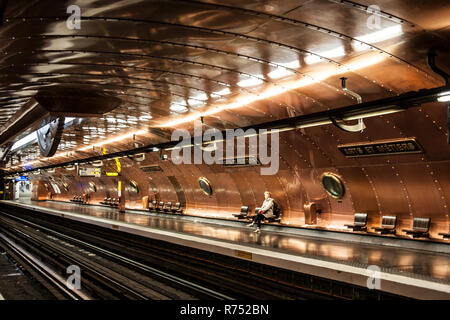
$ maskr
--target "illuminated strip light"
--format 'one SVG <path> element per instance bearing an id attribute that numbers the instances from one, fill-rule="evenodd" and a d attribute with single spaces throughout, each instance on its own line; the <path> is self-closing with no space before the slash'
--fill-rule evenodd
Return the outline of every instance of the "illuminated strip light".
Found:
<path id="1" fill-rule="evenodd" d="M 360 36 L 355 38 L 357 40 L 361 42 L 354 44 L 354 48 L 357 49 L 361 49 L 366 47 L 367 46 L 361 43 L 362 42 L 369 43 L 377 43 L 392 39 L 397 37 L 403 34 L 403 30 L 402 25 L 394 25 L 394 26 L 382 29 L 378 31 L 368 34 Z"/>
<path id="2" fill-rule="evenodd" d="M 19 149 L 25 145 L 29 143 L 32 143 L 37 142 L 37 135 L 36 131 L 35 131 L 30 134 L 19 140 L 13 144 L 11 148 L 11 152 L 12 152 Z"/>
<path id="3" fill-rule="evenodd" d="M 305 57 L 305 63 L 309 65 L 314 64 L 320 62 L 324 58 L 328 58 L 328 59 L 341 57 L 346 55 L 345 50 L 343 46 L 339 46 L 339 47 L 325 51 L 320 52 L 315 55 L 312 55 Z"/>
<path id="4" fill-rule="evenodd" d="M 146 133 L 148 131 L 144 130 L 140 130 L 138 131 L 137 131 L 122 135 L 97 143 L 78 149 L 77 151 L 86 151 L 92 149 L 93 147 L 97 147 L 104 146 L 104 145 L 109 144 L 120 141 L 124 139 L 131 138 L 135 135 L 141 135 Z"/>
<path id="5" fill-rule="evenodd" d="M 285 68 L 278 68 L 268 74 L 269 77 L 273 79 L 277 79 L 292 75 L 293 73 L 293 72 Z"/>
<path id="6" fill-rule="evenodd" d="M 213 92 L 213 95 L 222 96 L 231 94 L 231 92 L 229 88 L 227 87 L 219 91 Z"/>
<path id="7" fill-rule="evenodd" d="M 296 124 L 278 128 L 268 128 L 268 130 L 258 133 L 251 133 L 240 136 L 242 138 L 249 138 L 249 137 L 267 134 L 271 134 L 273 132 L 283 132 L 298 129 L 308 128 L 326 125 L 332 124 L 332 121 L 329 119 L 322 119 L 320 120 L 314 120 L 310 122 Z M 362 119 L 390 114 L 404 111 L 405 109 L 400 107 L 392 106 L 391 108 L 383 110 L 365 112 L 351 116 L 343 117 L 342 120 L 347 121 Z M 178 149 L 195 147 L 193 143 L 187 143 L 183 145 L 179 145 L 172 147 L 166 148 L 165 151 L 177 150 Z M 228 139 L 216 139 L 218 140 L 204 141 L 203 140 L 202 145 L 205 145 L 222 142 L 224 142 Z"/>
<path id="8" fill-rule="evenodd" d="M 380 111 L 376 111 L 364 113 L 352 116 L 344 117 L 343 116 L 342 120 L 346 121 L 363 119 L 373 117 L 385 115 L 404 111 L 405 109 L 403 108 L 397 107 L 392 107 L 392 108 Z M 332 124 L 332 120 L 320 120 L 314 122 L 302 124 L 297 125 L 296 128 L 306 128 Z M 280 131 L 284 131 L 282 128 Z M 287 128 L 288 130 L 291 128 Z"/>
<path id="9" fill-rule="evenodd" d="M 114 138 L 97 143 L 81 148 L 75 151 L 85 151 L 90 150 L 94 147 L 98 147 L 116 142 L 120 141 L 124 139 L 131 138 L 135 135 L 139 135 L 144 134 L 148 131 L 145 130 L 137 130 L 139 131 L 132 132 L 124 135 L 118 136 Z M 10 167 L 10 169 L 14 168 L 18 168 L 25 165 L 33 165 L 43 160 L 38 159 L 36 160 L 30 161 L 23 165 L 19 165 Z M 53 156 L 50 160 L 61 157 L 66 157 L 68 156 L 68 152 L 62 152 Z"/>
<path id="10" fill-rule="evenodd" d="M 437 100 L 439 102 L 450 102 L 450 91 L 446 91 L 448 92 L 444 92 L 440 94 Z"/>
<path id="11" fill-rule="evenodd" d="M 251 87 L 259 85 L 264 83 L 261 79 L 257 78 L 250 78 L 252 79 L 247 79 L 239 81 L 237 84 L 238 86 L 243 87 Z"/>
<path id="12" fill-rule="evenodd" d="M 253 133 L 241 136 L 245 138 L 265 134 L 269 134 L 273 132 L 282 132 L 296 129 L 301 128 L 306 128 L 315 127 L 319 126 L 332 124 L 332 121 L 328 119 L 321 119 L 305 123 L 301 123 L 278 128 L 268 128 L 269 130 L 259 133 Z M 346 121 L 362 119 L 390 114 L 403 111 L 406 109 L 400 107 L 392 106 L 392 107 L 384 110 L 364 112 L 350 116 L 346 116 L 342 117 L 342 120 Z M 166 151 L 174 150 L 184 148 L 189 148 L 195 146 L 191 144 L 179 145 L 164 149 Z M 217 139 L 219 140 L 205 141 L 201 144 L 206 145 L 225 141 L 227 139 Z M 116 172 L 107 172 L 106 175 L 109 176 L 116 176 L 119 174 Z M 75 169 L 75 166 L 71 167 L 73 168 L 65 167 L 67 170 L 71 170 Z M 29 165 L 39 161 L 39 160 L 31 162 L 24 164 Z M 160 150 L 159 148 L 153 147 L 153 152 Z M 21 167 L 19 166 L 10 167 L 9 169 Z M 114 159 L 118 162 L 118 157 Z"/>
<path id="13" fill-rule="evenodd" d="M 36 143 L 38 138 L 37 137 L 37 131 L 35 131 L 21 139 L 14 143 L 12 147 L 11 148 L 11 152 L 15 151 L 26 145 L 30 143 Z M 65 123 L 66 124 L 74 120 L 76 118 L 71 117 L 65 118 L 64 124 Z M 48 124 L 41 128 L 42 129 L 48 127 Z"/>

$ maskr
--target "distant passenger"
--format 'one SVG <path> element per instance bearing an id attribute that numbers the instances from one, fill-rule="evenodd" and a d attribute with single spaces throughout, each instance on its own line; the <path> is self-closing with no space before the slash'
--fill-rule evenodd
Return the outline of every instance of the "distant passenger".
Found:
<path id="1" fill-rule="evenodd" d="M 268 190 L 264 192 L 265 199 L 259 211 L 254 218 L 253 222 L 247 226 L 253 227 L 256 223 L 257 225 L 257 229 L 253 232 L 257 233 L 260 232 L 261 225 L 261 221 L 265 219 L 271 218 L 275 216 L 273 211 L 274 207 L 274 199 L 271 198 L 271 194 Z"/>

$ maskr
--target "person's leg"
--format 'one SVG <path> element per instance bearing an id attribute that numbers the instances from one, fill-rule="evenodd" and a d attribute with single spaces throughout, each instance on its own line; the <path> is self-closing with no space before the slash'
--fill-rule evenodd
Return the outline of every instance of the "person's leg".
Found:
<path id="1" fill-rule="evenodd" d="M 257 214 L 256 216 L 253 216 L 252 218 L 252 222 L 247 226 L 253 227 L 255 223 L 258 216 Z"/>
<path id="2" fill-rule="evenodd" d="M 252 224 L 251 222 L 249 225 L 249 226 L 253 227 L 255 224 L 260 225 L 260 220 L 261 216 L 260 218 L 261 214 L 259 213 L 257 213 L 253 218 Z"/>
<path id="3" fill-rule="evenodd" d="M 256 217 L 257 221 L 257 227 L 260 228 L 261 228 L 261 221 L 263 221 L 265 217 L 264 216 L 263 214 L 259 213 L 258 213 Z"/>

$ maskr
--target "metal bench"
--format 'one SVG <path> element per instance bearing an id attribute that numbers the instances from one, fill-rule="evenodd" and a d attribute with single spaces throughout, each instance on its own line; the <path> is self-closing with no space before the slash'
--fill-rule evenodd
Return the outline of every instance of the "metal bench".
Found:
<path id="1" fill-rule="evenodd" d="M 170 212 L 172 207 L 172 202 L 170 201 L 168 202 L 167 202 L 165 207 L 163 209 L 164 212 Z"/>
<path id="2" fill-rule="evenodd" d="M 281 215 L 277 217 L 278 216 L 276 216 L 268 218 L 266 218 L 266 221 L 270 223 L 273 222 L 275 222 L 280 223 L 282 218 L 281 219 Z"/>
<path id="3" fill-rule="evenodd" d="M 101 201 L 101 204 L 107 205 L 111 205 L 112 203 L 112 202 L 111 198 L 105 197 L 102 203 Z"/>
<path id="4" fill-rule="evenodd" d="M 381 226 L 379 227 L 372 227 L 372 229 L 381 234 L 396 234 L 396 227 L 397 217 L 395 216 L 382 216 Z"/>
<path id="5" fill-rule="evenodd" d="M 352 224 L 346 224 L 345 226 L 352 229 L 354 231 L 366 231 L 367 229 L 367 220 L 368 214 L 366 213 L 355 213 L 354 216 L 354 223 Z"/>
<path id="6" fill-rule="evenodd" d="M 240 213 L 238 214 L 233 214 L 233 216 L 239 219 L 244 219 L 248 217 L 249 206 L 248 208 L 248 206 L 241 206 Z"/>
<path id="7" fill-rule="evenodd" d="M 415 238 L 420 237 L 424 237 L 429 238 L 429 231 L 431 220 L 430 218 L 414 218 L 413 221 L 413 225 L 412 229 L 403 229 L 403 230 L 406 234 L 411 235 Z"/>
<path id="8" fill-rule="evenodd" d="M 175 213 L 181 213 L 183 211 L 183 207 L 182 209 L 180 202 L 176 202 L 174 206 L 171 209 L 172 212 Z"/>
<path id="9" fill-rule="evenodd" d="M 150 204 L 148 209 L 151 211 L 156 211 L 157 205 L 157 201 L 152 201 Z"/>
<path id="10" fill-rule="evenodd" d="M 164 207 L 164 202 L 162 201 L 160 201 L 158 207 L 156 207 L 156 211 L 158 212 L 162 212 Z"/>
<path id="11" fill-rule="evenodd" d="M 83 201 L 83 200 L 82 196 L 74 196 L 72 200 L 70 200 L 70 201 L 78 203 L 82 203 Z"/>

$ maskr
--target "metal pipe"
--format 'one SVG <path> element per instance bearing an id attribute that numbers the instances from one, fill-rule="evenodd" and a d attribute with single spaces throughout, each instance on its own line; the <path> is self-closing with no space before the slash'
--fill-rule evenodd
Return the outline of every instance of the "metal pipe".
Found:
<path id="1" fill-rule="evenodd" d="M 333 124 L 338 128 L 344 131 L 353 133 L 356 132 L 362 132 L 366 127 L 364 123 L 362 118 L 358 118 L 358 123 L 354 125 L 348 125 L 343 123 L 339 123 L 338 120 L 342 120 L 343 119 L 338 119 L 334 117 L 330 116 L 330 119 Z M 353 91 L 347 88 L 346 83 L 347 78 L 343 77 L 342 76 L 341 81 L 342 89 L 349 94 L 357 99 L 357 103 L 360 104 L 362 103 L 362 98 L 360 95 Z"/>

